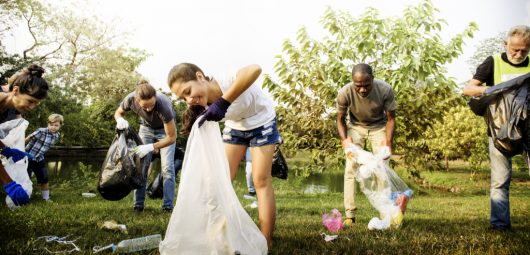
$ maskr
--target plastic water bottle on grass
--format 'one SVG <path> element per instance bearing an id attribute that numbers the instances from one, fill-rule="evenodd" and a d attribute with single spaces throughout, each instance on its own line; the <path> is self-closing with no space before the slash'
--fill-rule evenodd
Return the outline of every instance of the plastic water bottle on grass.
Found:
<path id="1" fill-rule="evenodd" d="M 161 241 L 161 234 L 154 234 L 156 235 L 151 235 L 143 237 L 131 239 L 124 240 L 120 241 L 117 245 L 113 244 L 108 245 L 103 247 L 97 246 L 93 248 L 93 253 L 98 253 L 108 249 L 112 249 L 113 253 L 130 253 L 140 251 L 153 249 L 158 248 Z"/>
<path id="2" fill-rule="evenodd" d="M 112 247 L 113 252 L 118 253 L 128 253 L 151 249 L 158 248 L 161 241 L 161 234 L 152 235 L 138 238 L 124 240 L 120 242 Z"/>

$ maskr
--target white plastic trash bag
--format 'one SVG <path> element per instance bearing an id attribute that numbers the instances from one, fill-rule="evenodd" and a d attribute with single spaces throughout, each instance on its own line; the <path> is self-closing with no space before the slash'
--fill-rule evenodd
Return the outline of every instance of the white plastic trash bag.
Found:
<path id="1" fill-rule="evenodd" d="M 368 225 L 369 230 L 385 230 L 392 226 L 399 227 L 402 221 L 406 206 L 412 194 L 412 190 L 407 185 L 388 165 L 384 159 L 391 155 L 388 150 L 382 150 L 375 154 L 365 151 L 357 145 L 353 145 L 345 150 L 346 156 L 350 158 L 352 163 L 351 168 L 355 163 L 359 168 L 355 175 L 356 180 L 360 183 L 360 188 L 374 208 L 380 213 L 380 219 L 376 217 L 372 218 Z"/>
<path id="2" fill-rule="evenodd" d="M 18 149 L 25 152 L 25 131 L 29 123 L 24 119 L 19 118 L 9 121 L 0 124 L 0 139 L 5 146 Z M 11 179 L 21 185 L 28 195 L 30 197 L 31 197 L 33 186 L 27 172 L 28 161 L 27 157 L 15 163 L 11 158 L 7 159 L 2 156 L 1 159 L 3 165 Z M 8 195 L 5 200 L 9 208 L 13 209 L 17 207 Z"/>
<path id="3" fill-rule="evenodd" d="M 224 148 L 218 123 L 207 121 L 199 129 L 196 121 L 189 136 L 185 154 L 176 204 L 169 222 L 164 240 L 160 244 L 160 251 L 161 255 L 187 254 L 267 254 L 267 242 L 258 228 L 239 202 L 231 183 L 229 167 Z"/>

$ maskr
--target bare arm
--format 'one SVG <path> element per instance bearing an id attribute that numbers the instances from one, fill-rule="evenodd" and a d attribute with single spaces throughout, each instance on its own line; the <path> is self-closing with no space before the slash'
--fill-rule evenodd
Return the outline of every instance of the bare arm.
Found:
<path id="1" fill-rule="evenodd" d="M 6 171 L 2 163 L 0 163 L 0 183 L 1 181 L 3 185 L 10 183 L 12 180 Z M 0 143 L 0 148 L 5 148 L 5 146 L 1 140 Z"/>
<path id="2" fill-rule="evenodd" d="M 385 145 L 389 147 L 392 150 L 393 139 L 395 130 L 395 111 L 391 111 L 386 113 L 387 117 L 386 129 L 386 138 Z"/>
<path id="3" fill-rule="evenodd" d="M 484 83 L 480 81 L 475 79 L 471 79 L 468 84 L 464 87 L 463 91 L 463 95 L 468 96 L 481 96 L 484 92 L 486 90 L 486 86 L 482 86 L 482 83 Z"/>
<path id="4" fill-rule="evenodd" d="M 0 165 L 0 182 L 4 185 L 5 185 L 13 181 L 8 174 L 5 169 L 5 168 L 1 162 Z M 2 86 L 2 90 L 5 91 L 9 91 L 9 86 Z M 0 148 L 5 148 L 5 145 L 0 140 Z M 21 115 L 17 113 L 16 118 L 21 118 Z"/>
<path id="5" fill-rule="evenodd" d="M 341 141 L 342 147 L 345 148 L 351 143 L 353 143 L 353 141 L 347 134 L 347 127 L 345 119 L 346 116 L 345 113 L 337 113 L 337 123 L 338 131 Z"/>
<path id="6" fill-rule="evenodd" d="M 25 144 L 29 143 L 29 142 L 31 138 L 31 136 L 27 136 L 25 139 Z"/>
<path id="7" fill-rule="evenodd" d="M 172 144 L 175 143 L 177 137 L 176 132 L 176 126 L 174 121 L 173 120 L 166 123 L 164 123 L 164 128 L 166 135 L 167 136 L 153 144 L 155 151 L 159 151 L 160 148 L 163 148 Z"/>
<path id="8" fill-rule="evenodd" d="M 233 102 L 235 100 L 246 90 L 254 83 L 261 73 L 262 70 L 260 66 L 254 64 L 244 67 L 237 72 L 236 77 L 234 81 L 228 90 L 224 93 L 222 97 L 229 102 Z"/>
<path id="9" fill-rule="evenodd" d="M 125 112 L 121 106 L 119 106 L 115 112 L 114 117 L 116 121 L 120 118 L 123 118 L 125 114 Z"/>
<path id="10" fill-rule="evenodd" d="M 0 162 L 0 181 L 1 181 L 3 185 L 10 183 L 12 180 L 8 174 L 7 173 L 3 165 Z"/>

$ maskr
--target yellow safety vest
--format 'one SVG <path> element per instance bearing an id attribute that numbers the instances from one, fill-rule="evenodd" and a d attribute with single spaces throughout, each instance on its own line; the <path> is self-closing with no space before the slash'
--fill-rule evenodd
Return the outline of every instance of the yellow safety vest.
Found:
<path id="1" fill-rule="evenodd" d="M 495 55 L 493 56 L 494 60 L 494 85 L 507 81 L 530 72 L 530 64 L 525 67 L 515 67 L 506 62 L 502 60 L 501 55 Z"/>

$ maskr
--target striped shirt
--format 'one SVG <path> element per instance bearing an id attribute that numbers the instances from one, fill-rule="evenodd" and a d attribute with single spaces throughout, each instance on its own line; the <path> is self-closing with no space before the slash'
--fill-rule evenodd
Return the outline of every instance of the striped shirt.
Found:
<path id="1" fill-rule="evenodd" d="M 35 161 L 40 161 L 44 160 L 44 156 L 45 152 L 49 149 L 51 145 L 55 144 L 58 140 L 60 132 L 53 133 L 47 128 L 39 128 L 29 136 L 30 140 L 25 149 L 27 152 L 33 156 Z"/>

